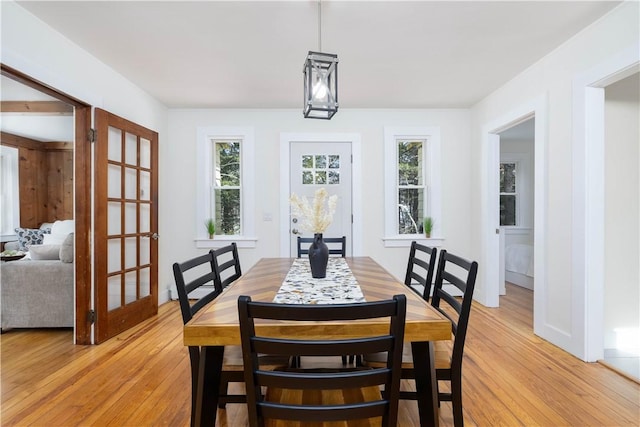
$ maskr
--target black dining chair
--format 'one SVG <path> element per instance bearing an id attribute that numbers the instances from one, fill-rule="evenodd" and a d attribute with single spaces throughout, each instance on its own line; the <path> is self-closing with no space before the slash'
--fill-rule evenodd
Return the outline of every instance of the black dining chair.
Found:
<path id="1" fill-rule="evenodd" d="M 438 396 L 439 402 L 444 401 L 452 402 L 454 425 L 459 427 L 464 425 L 462 398 L 462 365 L 465 342 L 477 272 L 478 264 L 442 250 L 439 259 L 431 305 L 452 322 L 452 343 L 445 341 L 434 341 L 436 377 L 438 381 L 449 381 L 451 392 L 447 393 L 439 391 Z M 415 379 L 415 374 L 413 366 L 413 357 L 410 346 L 405 346 L 403 350 L 402 371 L 402 379 Z M 379 354 L 364 354 L 364 366 L 378 366 L 384 362 Z M 400 399 L 417 399 L 416 392 L 400 391 Z M 455 297 L 443 285 L 453 286 L 462 292 L 462 297 Z"/>
<path id="2" fill-rule="evenodd" d="M 346 235 L 341 237 L 324 237 L 323 241 L 328 247 L 329 251 L 329 255 L 339 255 L 342 257 L 346 257 Z M 315 238 L 311 237 L 303 237 L 297 236 L 297 257 L 299 258 L 303 255 L 308 255 L 309 251 L 309 247 Z"/>
<path id="3" fill-rule="evenodd" d="M 326 422 L 382 417 L 381 426 L 395 426 L 397 422 L 400 373 L 400 364 L 406 312 L 406 296 L 397 294 L 390 300 L 350 304 L 325 305 L 281 304 L 266 302 L 253 302 L 249 296 L 239 296 L 238 309 L 245 370 L 249 424 L 253 427 L 263 426 L 266 419 Z M 280 320 L 310 322 L 324 322 L 365 319 L 371 318 L 389 318 L 389 333 L 358 338 L 330 339 L 317 339 L 309 337 L 307 333 L 294 336 L 285 333 L 281 336 L 261 335 L 256 327 L 255 319 Z M 258 354 L 264 353 L 293 356 L 335 356 L 363 352 L 385 352 L 386 364 L 379 368 L 306 369 L 265 370 L 261 368 Z M 368 397 L 374 395 L 373 400 L 356 399 L 345 403 L 337 403 L 332 397 L 328 403 L 321 398 L 346 389 L 373 389 L 374 393 L 365 393 Z M 322 400 L 309 402 L 302 398 L 303 392 L 318 391 L 329 391 L 316 395 Z M 260 391 L 263 386 L 267 388 L 266 398 Z M 291 394 L 300 390 L 301 394 Z M 384 391 L 380 392 L 381 385 Z"/>
<path id="4" fill-rule="evenodd" d="M 215 275 L 216 286 L 222 290 L 239 278 L 240 278 L 242 274 L 236 242 L 232 242 L 231 244 L 217 249 L 209 250 L 213 258 L 213 267 Z"/>
<path id="5" fill-rule="evenodd" d="M 429 300 L 434 272 L 436 265 L 437 249 L 423 245 L 413 241 L 411 245 L 404 284 L 424 298 L 425 302 Z"/>
<path id="6" fill-rule="evenodd" d="M 173 263 L 173 270 L 184 325 L 201 309 L 216 298 L 222 291 L 222 287 L 218 285 L 213 265 L 213 256 L 211 252 L 204 255 L 198 256 L 181 263 Z M 227 395 L 228 382 L 244 382 L 241 350 L 239 346 L 226 346 L 224 350 L 223 366 L 220 384 L 219 406 L 224 407 L 226 403 L 246 403 L 246 395 Z M 200 357 L 200 346 L 188 346 L 191 365 L 192 391 L 191 426 L 195 423 L 195 415 L 198 373 Z"/>

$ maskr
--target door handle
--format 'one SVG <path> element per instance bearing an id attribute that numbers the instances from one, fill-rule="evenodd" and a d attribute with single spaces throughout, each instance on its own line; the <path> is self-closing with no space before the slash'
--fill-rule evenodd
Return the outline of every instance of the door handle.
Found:
<path id="1" fill-rule="evenodd" d="M 294 229 L 291 230 L 291 233 L 295 235 L 300 234 L 298 230 L 294 228 Z"/>
<path id="2" fill-rule="evenodd" d="M 158 240 L 159 238 L 159 237 L 158 233 L 153 233 L 148 236 L 155 240 Z"/>

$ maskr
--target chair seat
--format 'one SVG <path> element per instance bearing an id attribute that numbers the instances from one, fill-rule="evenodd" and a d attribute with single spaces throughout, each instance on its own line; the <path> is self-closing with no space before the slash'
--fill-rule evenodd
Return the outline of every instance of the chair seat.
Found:
<path id="1" fill-rule="evenodd" d="M 435 359 L 434 363 L 436 369 L 450 369 L 451 365 L 451 357 L 452 345 L 450 341 L 434 341 L 434 348 Z M 363 363 L 365 366 L 378 367 L 384 366 L 386 362 L 386 354 L 382 353 L 378 353 L 374 354 L 368 354 L 363 356 Z M 403 348 L 402 365 L 402 369 L 413 369 L 413 357 L 411 345 L 405 344 Z"/>

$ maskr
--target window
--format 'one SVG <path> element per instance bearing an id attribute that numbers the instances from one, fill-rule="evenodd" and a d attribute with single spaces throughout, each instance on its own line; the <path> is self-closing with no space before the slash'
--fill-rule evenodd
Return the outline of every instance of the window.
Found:
<path id="1" fill-rule="evenodd" d="M 239 247 L 255 247 L 254 226 L 254 141 L 253 128 L 200 127 L 198 131 L 198 202 L 196 218 L 196 247 L 207 248 L 224 246 L 235 240 Z M 216 226 L 215 239 L 209 239 L 205 224 L 208 219 L 213 219 Z"/>
<path id="2" fill-rule="evenodd" d="M 517 178 L 518 162 L 500 162 L 500 226 L 519 226 L 519 221 L 517 220 L 518 202 L 518 191 Z"/>
<path id="3" fill-rule="evenodd" d="M 13 147 L 1 146 L 0 153 L 0 235 L 15 235 L 15 228 L 20 226 L 19 178 L 18 155 L 18 149 Z"/>
<path id="4" fill-rule="evenodd" d="M 432 233 L 435 240 L 439 240 L 441 232 L 440 215 L 440 145 L 439 128 L 434 127 L 424 128 L 394 128 L 386 127 L 385 135 L 385 246 L 408 246 L 413 239 L 424 239 L 423 221 L 425 217 L 432 217 L 434 225 Z"/>

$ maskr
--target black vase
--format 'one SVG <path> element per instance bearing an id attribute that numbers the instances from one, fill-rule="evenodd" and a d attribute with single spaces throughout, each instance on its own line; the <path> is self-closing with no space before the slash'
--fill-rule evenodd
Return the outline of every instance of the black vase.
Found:
<path id="1" fill-rule="evenodd" d="M 325 278 L 329 255 L 329 251 L 327 246 L 324 242 L 322 233 L 314 233 L 314 239 L 309 249 L 309 257 L 311 272 L 313 278 Z"/>

